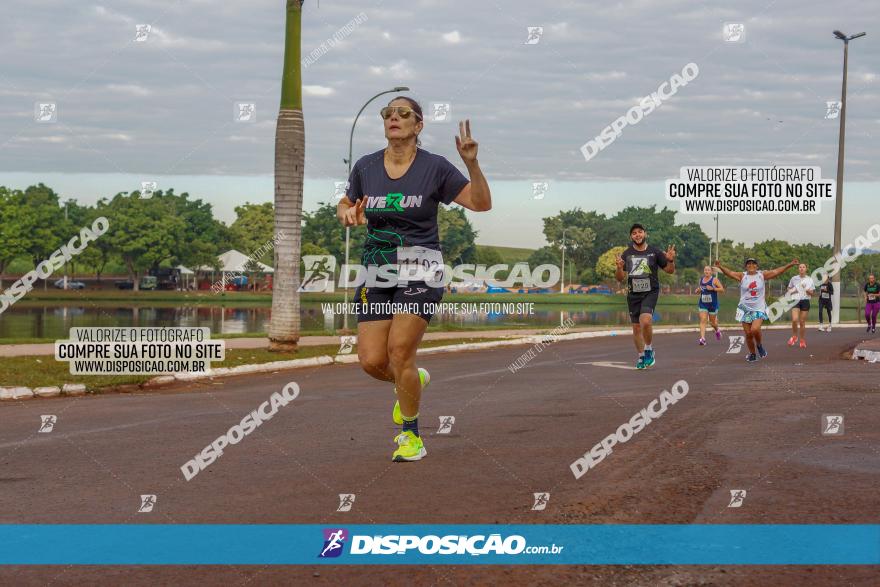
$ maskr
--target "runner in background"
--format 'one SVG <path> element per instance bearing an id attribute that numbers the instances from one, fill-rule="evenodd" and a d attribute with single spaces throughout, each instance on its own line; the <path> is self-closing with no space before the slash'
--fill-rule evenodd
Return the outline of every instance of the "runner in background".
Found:
<path id="1" fill-rule="evenodd" d="M 700 279 L 699 287 L 694 292 L 699 294 L 698 307 L 700 322 L 700 337 L 698 343 L 701 347 L 706 345 L 705 334 L 707 323 L 710 322 L 715 332 L 715 338 L 720 341 L 722 337 L 721 331 L 718 325 L 717 317 L 719 306 L 718 293 L 723 292 L 724 288 L 720 281 L 714 274 L 712 267 L 707 265 L 703 270 L 703 275 Z"/>
<path id="2" fill-rule="evenodd" d="M 819 287 L 819 331 L 831 332 L 832 324 L 832 301 L 834 290 L 833 284 L 831 281 L 830 276 L 826 276 L 825 280 Z M 823 324 L 823 310 L 827 311 L 828 321 L 827 328 Z"/>
<path id="3" fill-rule="evenodd" d="M 807 274 L 807 268 L 806 264 L 802 263 L 798 265 L 798 275 L 793 276 L 788 283 L 787 294 L 797 298 L 797 305 L 791 309 L 792 325 L 792 335 L 788 341 L 788 347 L 798 343 L 800 337 L 800 348 L 806 348 L 805 334 L 807 317 L 810 307 L 810 299 L 814 294 L 815 286 L 812 280 Z"/>
<path id="4" fill-rule="evenodd" d="M 630 229 L 631 244 L 623 253 L 616 258 L 616 278 L 619 282 L 627 279 L 627 302 L 632 325 L 634 343 L 639 354 L 636 369 L 647 369 L 656 363 L 652 343 L 653 333 L 652 329 L 653 313 L 658 301 L 661 286 L 657 277 L 659 268 L 672 275 L 675 270 L 675 247 L 671 244 L 665 252 L 656 247 L 650 246 L 646 242 L 647 234 L 643 225 L 635 222 Z"/>
<path id="5" fill-rule="evenodd" d="M 740 299 L 736 313 L 736 320 L 741 323 L 745 336 L 749 352 L 746 358 L 746 362 L 756 362 L 759 356 L 764 359 L 768 354 L 763 346 L 761 327 L 763 321 L 769 319 L 765 297 L 766 281 L 780 275 L 793 266 L 799 265 L 796 259 L 784 266 L 772 270 L 764 271 L 758 271 L 758 261 L 754 258 L 748 258 L 745 262 L 745 272 L 735 272 L 723 266 L 718 259 L 715 264 L 725 275 L 740 282 Z"/>
<path id="6" fill-rule="evenodd" d="M 864 287 L 865 301 L 865 316 L 867 324 L 866 332 L 875 333 L 878 313 L 880 313 L 880 282 L 877 281 L 874 274 L 870 274 L 867 282 Z"/>

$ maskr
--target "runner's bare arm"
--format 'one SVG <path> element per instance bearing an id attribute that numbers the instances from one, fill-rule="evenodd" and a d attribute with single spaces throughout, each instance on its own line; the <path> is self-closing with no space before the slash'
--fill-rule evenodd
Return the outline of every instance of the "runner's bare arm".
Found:
<path id="1" fill-rule="evenodd" d="M 477 160 L 478 143 L 471 136 L 469 119 L 459 123 L 460 134 L 455 137 L 456 147 L 468 171 L 470 182 L 463 188 L 454 201 L 467 209 L 478 212 L 488 211 L 492 208 L 490 188 Z"/>
<path id="2" fill-rule="evenodd" d="M 719 268 L 725 275 L 737 281 L 741 280 L 743 276 L 743 272 L 736 272 L 729 269 L 723 266 L 720 262 L 720 260 L 715 260 L 714 266 Z"/>
<path id="3" fill-rule="evenodd" d="M 790 268 L 799 264 L 798 259 L 794 259 L 786 265 L 771 270 L 763 271 L 763 275 L 765 280 L 772 279 L 780 275 L 786 271 Z"/>
<path id="4" fill-rule="evenodd" d="M 626 276 L 624 269 L 624 261 L 621 255 L 617 255 L 615 261 L 616 265 L 615 270 L 615 276 L 617 281 L 621 282 L 625 280 Z"/>
<path id="5" fill-rule="evenodd" d="M 675 258 L 676 256 L 675 245 L 669 245 L 665 253 L 667 260 L 667 264 L 663 269 L 666 273 L 671 274 L 675 274 Z"/>
<path id="6" fill-rule="evenodd" d="M 724 291 L 725 289 L 721 281 L 716 277 L 714 278 L 713 279 L 713 286 L 715 291 L 720 293 Z"/>

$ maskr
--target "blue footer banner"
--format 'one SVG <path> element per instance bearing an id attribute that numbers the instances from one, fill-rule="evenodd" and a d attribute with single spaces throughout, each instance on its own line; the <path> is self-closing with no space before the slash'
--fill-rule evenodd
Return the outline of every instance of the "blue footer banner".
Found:
<path id="1" fill-rule="evenodd" d="M 0 564 L 53 565 L 83 564 L 96 565 L 186 565 L 439 564 L 532 564 L 689 565 L 712 564 L 749 565 L 880 565 L 880 525 L 395 525 L 144 525 L 0 525 Z"/>

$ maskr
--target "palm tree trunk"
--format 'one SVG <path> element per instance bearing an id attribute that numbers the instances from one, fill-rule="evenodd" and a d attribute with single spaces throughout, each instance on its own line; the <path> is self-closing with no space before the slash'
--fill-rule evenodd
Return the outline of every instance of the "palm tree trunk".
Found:
<path id="1" fill-rule="evenodd" d="M 274 200 L 275 234 L 284 234 L 286 238 L 280 239 L 274 249 L 275 270 L 273 279 L 272 310 L 268 334 L 270 351 L 296 351 L 300 328 L 299 271 L 301 248 L 301 231 L 305 142 L 301 92 L 301 14 L 302 0 L 287 0 L 284 62 L 281 93 L 281 104 L 276 126 L 275 151 L 275 195 Z"/>

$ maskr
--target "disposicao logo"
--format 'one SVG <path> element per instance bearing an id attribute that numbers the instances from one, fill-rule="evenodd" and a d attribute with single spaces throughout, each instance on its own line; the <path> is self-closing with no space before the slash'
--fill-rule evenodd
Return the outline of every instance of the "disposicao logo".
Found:
<path id="1" fill-rule="evenodd" d="M 323 548 L 319 555 L 319 558 L 330 558 L 339 557 L 342 553 L 344 549 L 344 544 L 348 536 L 347 530 L 339 528 L 328 528 L 323 530 L 324 538 Z"/>

